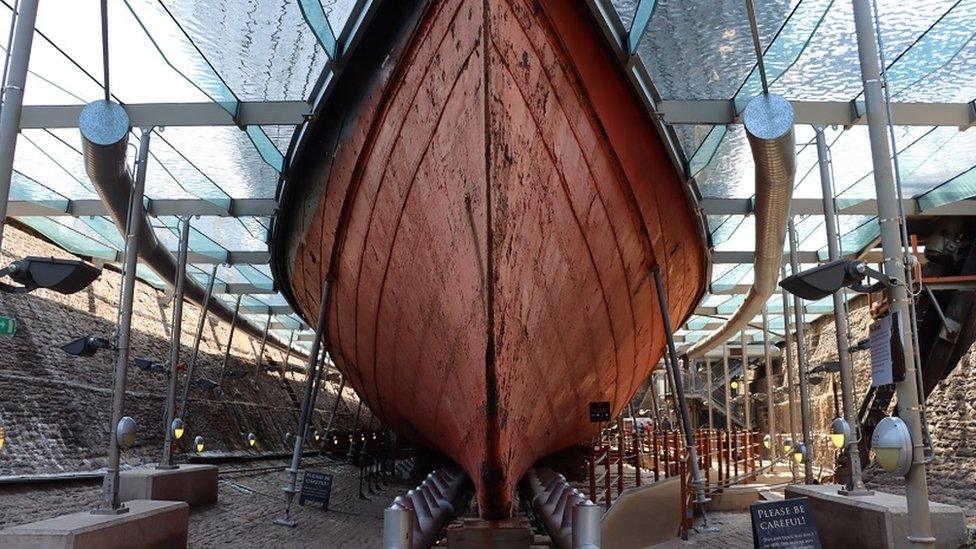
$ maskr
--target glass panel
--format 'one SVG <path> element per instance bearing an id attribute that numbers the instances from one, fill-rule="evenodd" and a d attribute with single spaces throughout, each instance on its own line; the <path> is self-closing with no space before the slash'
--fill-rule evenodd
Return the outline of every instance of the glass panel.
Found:
<path id="1" fill-rule="evenodd" d="M 288 149 L 294 133 L 296 129 L 296 125 L 263 125 L 261 127 L 270 140 L 274 143 L 279 152 L 283 155 L 287 154 Z"/>
<path id="2" fill-rule="evenodd" d="M 197 46 L 240 99 L 245 100 L 298 100 L 307 99 L 328 58 L 303 18 L 299 7 L 291 0 L 208 0 L 204 2 L 196 1 L 165 2 L 168 8 Z"/>
<path id="3" fill-rule="evenodd" d="M 278 172 L 282 172 L 284 161 L 283 154 L 279 151 L 275 143 L 271 141 L 269 137 L 260 126 L 251 125 L 246 128 L 246 133 L 261 157 L 267 164 Z"/>
<path id="4" fill-rule="evenodd" d="M 298 4 L 305 19 L 318 41 L 329 57 L 334 59 L 337 51 L 337 47 L 335 34 L 326 15 L 325 11 L 319 0 L 298 0 Z"/>
<path id="5" fill-rule="evenodd" d="M 923 210 L 946 204 L 957 200 L 969 198 L 976 196 L 976 167 L 974 167 L 956 177 L 934 190 L 921 196 L 918 201 Z"/>
<path id="6" fill-rule="evenodd" d="M 48 217 L 26 216 L 18 219 L 23 222 L 70 252 L 80 255 L 115 261 L 117 249 L 112 247 L 111 243 L 82 221 L 69 217 L 52 218 Z"/>

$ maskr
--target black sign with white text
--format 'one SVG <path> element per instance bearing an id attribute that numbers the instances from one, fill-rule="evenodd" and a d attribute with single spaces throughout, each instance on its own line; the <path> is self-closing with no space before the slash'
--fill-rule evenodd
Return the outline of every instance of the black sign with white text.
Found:
<path id="1" fill-rule="evenodd" d="M 610 402 L 606 401 L 599 402 L 591 402 L 589 405 L 590 423 L 600 423 L 609 421 L 611 417 L 611 409 Z"/>
<path id="2" fill-rule="evenodd" d="M 808 498 L 793 498 L 780 501 L 755 502 L 750 506 L 754 544 L 756 549 L 822 549 Z"/>
<path id="3" fill-rule="evenodd" d="M 310 501 L 323 504 L 323 510 L 328 510 L 333 479 L 333 475 L 317 471 L 307 470 L 304 474 L 299 501 L 299 505 L 304 505 L 305 501 Z"/>

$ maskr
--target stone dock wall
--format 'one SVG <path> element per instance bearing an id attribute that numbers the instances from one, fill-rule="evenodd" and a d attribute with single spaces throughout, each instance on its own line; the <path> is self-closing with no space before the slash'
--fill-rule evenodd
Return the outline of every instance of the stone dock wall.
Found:
<path id="1" fill-rule="evenodd" d="M 926 467 L 932 500 L 962 506 L 969 517 L 976 516 L 976 402 L 976 345 L 961 360 L 950 375 L 939 383 L 926 401 L 927 419 L 936 452 L 936 461 Z M 836 454 L 827 437 L 831 421 L 836 417 L 831 377 L 836 378 L 838 394 L 840 390 L 839 375 L 829 373 L 821 384 L 810 386 L 815 474 L 822 469 L 827 475 L 832 471 Z M 810 369 L 824 362 L 837 360 L 836 333 L 832 315 L 822 315 L 806 333 Z M 850 303 L 851 344 L 866 337 L 871 320 L 866 297 L 858 297 Z M 855 407 L 859 406 L 871 382 L 870 351 L 854 353 L 855 385 Z M 869 487 L 893 493 L 903 493 L 903 480 L 884 473 L 877 465 L 871 465 L 865 472 L 865 479 Z M 789 416 L 785 390 L 774 395 L 778 431 L 783 432 L 788 426 Z M 798 437 L 800 431 L 799 394 L 795 388 L 794 424 Z M 784 385 L 783 374 L 773 375 L 774 388 Z M 760 413 L 761 429 L 766 430 L 765 413 Z M 765 386 L 760 383 L 758 391 L 765 392 Z M 766 406 L 758 404 L 760 412 Z"/>
<path id="2" fill-rule="evenodd" d="M 106 267 L 99 279 L 86 290 L 67 296 L 44 290 L 25 295 L 0 294 L 0 315 L 17 319 L 18 327 L 14 336 L 0 336 L 0 425 L 6 429 L 6 443 L 0 451 L 0 476 L 94 470 L 106 465 L 113 376 L 113 351 L 103 350 L 88 359 L 65 354 L 59 347 L 80 335 L 110 336 L 116 321 L 121 275 Z M 226 380 L 223 395 L 192 385 L 186 414 L 187 432 L 179 444 L 182 456 L 192 455 L 190 447 L 195 436 L 203 435 L 207 452 L 288 452 L 292 448 L 285 435 L 296 431 L 305 378 L 303 373 L 261 372 L 255 387 L 250 378 Z M 125 464 L 136 465 L 158 461 L 162 446 L 166 375 L 136 368 L 129 364 L 125 414 L 135 418 L 139 429 L 136 445 L 122 454 Z M 162 362 L 168 359 L 171 332 L 172 302 L 163 292 L 141 282 L 136 287 L 130 357 Z M 205 326 L 194 378 L 218 379 L 230 325 L 210 317 Z M 73 257 L 66 252 L 40 238 L 8 225 L 4 231 L 2 265 L 29 255 Z M 253 371 L 261 341 L 236 330 L 226 371 Z M 336 397 L 338 378 L 334 375 L 323 381 L 312 422 L 323 432 Z M 183 308 L 181 358 L 188 361 L 201 309 L 188 301 Z M 354 391 L 345 390 L 336 425 L 349 429 L 358 404 Z M 282 364 L 286 353 L 269 342 L 265 350 L 265 364 Z M 257 448 L 249 451 L 245 438 L 252 431 L 258 438 Z M 289 360 L 290 368 L 304 369 L 304 359 L 293 355 Z M 360 425 L 367 426 L 370 416 L 365 409 Z M 253 319 L 262 324 L 266 317 L 254 314 Z"/>

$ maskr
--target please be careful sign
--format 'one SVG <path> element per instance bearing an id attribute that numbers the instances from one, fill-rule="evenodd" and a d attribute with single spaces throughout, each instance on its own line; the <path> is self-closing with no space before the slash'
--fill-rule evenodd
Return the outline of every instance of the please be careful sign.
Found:
<path id="1" fill-rule="evenodd" d="M 750 506 L 754 544 L 757 549 L 785 549 L 789 548 L 820 549 L 821 545 L 810 507 L 809 500 L 805 498 L 793 498 L 780 501 L 757 502 Z"/>

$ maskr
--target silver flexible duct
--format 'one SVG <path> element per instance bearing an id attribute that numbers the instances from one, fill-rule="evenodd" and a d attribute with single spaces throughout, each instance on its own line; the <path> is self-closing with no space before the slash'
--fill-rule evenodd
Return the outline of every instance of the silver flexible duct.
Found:
<path id="1" fill-rule="evenodd" d="M 699 357 L 730 339 L 760 313 L 771 294 L 775 291 L 781 263 L 796 169 L 794 125 L 794 112 L 789 102 L 777 94 L 761 94 L 748 104 L 742 117 L 756 166 L 755 218 L 756 238 L 754 268 L 755 278 L 745 300 L 724 325 L 686 351 L 687 357 Z"/>
<path id="2" fill-rule="evenodd" d="M 130 190 L 133 186 L 133 177 L 126 164 L 126 154 L 130 124 L 128 115 L 122 106 L 111 101 L 99 100 L 86 105 L 80 116 L 79 126 L 82 136 L 82 144 L 86 170 L 88 176 L 117 226 L 124 232 L 128 211 Z M 140 225 L 138 245 L 138 257 L 168 284 L 175 286 L 177 275 L 176 259 L 157 239 L 146 214 L 135 216 Z M 184 297 L 201 306 L 207 292 L 188 276 L 185 281 Z M 234 311 L 217 300 L 212 300 L 208 311 L 229 323 L 233 317 Z M 245 321 L 240 328 L 253 337 L 262 337 L 264 329 Z"/>

